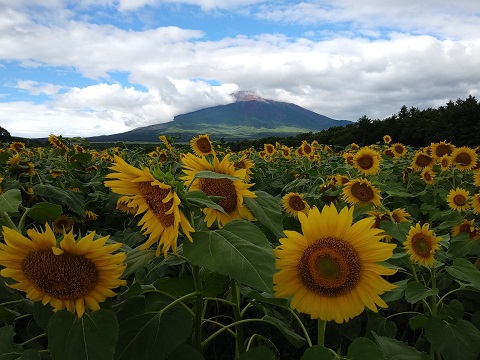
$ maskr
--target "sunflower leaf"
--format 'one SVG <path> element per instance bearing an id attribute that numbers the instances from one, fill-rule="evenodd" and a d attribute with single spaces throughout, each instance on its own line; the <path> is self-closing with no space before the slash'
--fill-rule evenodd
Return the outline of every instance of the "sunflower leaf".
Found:
<path id="1" fill-rule="evenodd" d="M 438 289 L 428 289 L 423 286 L 420 282 L 416 281 L 412 281 L 407 284 L 405 291 L 405 299 L 411 304 L 413 304 L 427 297 L 432 295 L 436 295 L 438 293 Z"/>
<path id="2" fill-rule="evenodd" d="M 61 359 L 78 360 L 82 359 L 97 360 L 104 360 L 113 359 L 118 335 L 118 323 L 114 312 L 110 310 L 102 309 L 92 313 L 86 312 L 80 319 L 76 315 L 65 310 L 58 311 L 51 317 L 48 327 L 49 349 L 54 359 Z"/>
<path id="3" fill-rule="evenodd" d="M 38 184 L 33 187 L 34 193 L 40 196 L 48 198 L 57 200 L 67 205 L 70 210 L 83 217 L 85 217 L 85 205 L 83 199 L 75 195 L 73 191 L 60 188 L 53 186 L 49 184 Z"/>
<path id="4" fill-rule="evenodd" d="M 11 189 L 0 195 L 0 210 L 9 213 L 14 213 L 18 212 L 18 209 L 22 201 L 20 189 Z"/>
<path id="5" fill-rule="evenodd" d="M 473 264 L 469 261 L 463 258 L 459 258 L 454 260 L 453 265 L 449 267 L 446 267 L 446 271 L 457 280 L 468 281 L 469 283 L 468 285 L 480 290 L 480 270 Z"/>
<path id="6" fill-rule="evenodd" d="M 238 180 L 243 180 L 239 178 L 238 177 L 219 173 L 206 170 L 203 171 L 200 171 L 196 172 L 194 178 L 201 178 L 220 179 L 228 179 L 233 181 Z"/>
<path id="7" fill-rule="evenodd" d="M 255 191 L 256 198 L 245 198 L 244 201 L 248 208 L 261 224 L 262 224 L 274 233 L 277 239 L 285 237 L 283 231 L 282 220 L 283 218 L 281 206 L 277 199 L 268 193 L 261 191 Z"/>
<path id="8" fill-rule="evenodd" d="M 222 199 L 223 197 L 214 196 L 208 197 L 204 192 L 197 190 L 194 191 L 190 191 L 186 193 L 186 197 L 189 203 L 199 206 L 201 208 L 207 207 L 221 212 L 226 215 L 228 215 L 222 207 L 211 199 Z"/>
<path id="9" fill-rule="evenodd" d="M 25 212 L 28 216 L 36 221 L 41 222 L 58 218 L 62 213 L 62 208 L 60 205 L 47 202 L 40 202 L 35 204 Z"/>
<path id="10" fill-rule="evenodd" d="M 263 232 L 256 226 L 248 221 L 236 220 L 226 224 L 223 229 L 211 231 L 203 231 L 192 233 L 193 242 L 184 242 L 184 254 L 191 263 L 228 276 L 248 286 L 272 294 L 272 282 L 275 269 L 275 263 L 272 249 Z"/>

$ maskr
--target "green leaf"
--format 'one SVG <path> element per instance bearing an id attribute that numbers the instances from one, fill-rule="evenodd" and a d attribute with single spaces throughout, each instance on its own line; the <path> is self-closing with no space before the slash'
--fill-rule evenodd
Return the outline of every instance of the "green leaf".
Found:
<path id="1" fill-rule="evenodd" d="M 76 195 L 73 191 L 60 188 L 53 186 L 49 184 L 38 184 L 33 187 L 34 193 L 40 196 L 45 197 L 51 199 L 55 199 L 61 202 L 66 204 L 70 210 L 83 217 L 85 216 L 85 205 L 83 200 Z"/>
<path id="2" fill-rule="evenodd" d="M 334 358 L 333 354 L 331 353 L 329 349 L 323 346 L 319 345 L 315 345 L 311 347 L 310 347 L 306 350 L 301 358 L 301 360 L 333 360 Z"/>
<path id="3" fill-rule="evenodd" d="M 349 346 L 347 356 L 349 360 L 384 360 L 383 352 L 378 345 L 371 340 L 367 338 L 360 337 L 354 340 Z"/>
<path id="4" fill-rule="evenodd" d="M 165 309 L 165 307 L 171 303 L 171 299 L 156 293 L 145 296 L 133 296 L 126 299 L 117 314 L 119 322 L 120 330 L 115 356 L 116 360 L 136 360 L 165 359 L 190 336 L 193 321 L 190 312 L 178 305 Z"/>
<path id="5" fill-rule="evenodd" d="M 270 348 L 263 346 L 260 347 L 255 347 L 244 353 L 239 357 L 238 356 L 237 360 L 276 360 L 276 355 Z"/>
<path id="6" fill-rule="evenodd" d="M 404 295 L 406 287 L 409 281 L 409 279 L 404 279 L 406 280 L 401 280 L 394 283 L 393 284 L 397 286 L 397 287 L 381 295 L 381 297 L 386 303 L 401 299 L 402 299 Z"/>
<path id="7" fill-rule="evenodd" d="M 62 213 L 62 208 L 60 205 L 47 202 L 40 202 L 35 204 L 25 212 L 29 217 L 38 222 L 44 222 L 58 218 Z"/>
<path id="8" fill-rule="evenodd" d="M 425 333 L 428 340 L 436 350 L 438 350 L 446 360 L 455 360 L 460 359 L 465 360 L 472 359 L 476 359 L 480 352 L 480 331 L 473 325 L 469 321 L 461 320 L 453 324 L 436 317 L 430 317 L 425 328 Z"/>
<path id="9" fill-rule="evenodd" d="M 196 190 L 194 191 L 190 191 L 186 193 L 186 197 L 189 203 L 196 205 L 201 208 L 210 208 L 221 212 L 226 215 L 228 215 L 223 208 L 217 203 L 212 200 L 211 197 L 207 196 L 204 192 Z"/>
<path id="10" fill-rule="evenodd" d="M 124 278 L 126 278 L 137 271 L 143 268 L 149 264 L 156 258 L 155 254 L 155 250 L 151 249 L 140 250 L 136 248 L 127 253 L 127 256 L 124 263 L 128 266 L 122 276 Z"/>
<path id="11" fill-rule="evenodd" d="M 199 171 L 195 174 L 194 178 L 201 178 L 220 179 L 228 179 L 233 181 L 236 180 L 241 180 L 240 178 L 233 176 L 205 170 L 206 171 Z"/>
<path id="12" fill-rule="evenodd" d="M 403 342 L 394 339 L 390 337 L 378 336 L 377 334 L 373 333 L 375 339 L 377 343 L 381 349 L 386 359 L 395 359 L 402 360 L 400 359 L 417 360 L 427 360 L 429 359 L 428 355 L 423 352 L 420 352 L 413 347 Z"/>
<path id="13" fill-rule="evenodd" d="M 169 356 L 167 359 L 170 360 L 188 359 L 189 360 L 204 360 L 204 357 L 197 350 L 190 346 L 186 344 L 182 344 L 174 350 Z"/>
<path id="14" fill-rule="evenodd" d="M 53 358 L 58 359 L 81 360 L 79 359 L 97 360 L 102 360 L 113 359 L 115 351 L 115 346 L 118 334 L 118 327 L 117 318 L 112 310 L 101 309 L 95 312 L 86 312 L 82 318 L 77 318 L 76 315 L 65 310 L 58 311 L 51 317 L 48 328 L 49 348 Z"/>
<path id="15" fill-rule="evenodd" d="M 29 349 L 27 350 L 22 352 L 21 357 L 15 359 L 24 360 L 40 360 L 41 358 L 40 353 L 35 349 Z"/>
<path id="16" fill-rule="evenodd" d="M 480 254 L 480 241 L 477 241 L 470 239 L 469 234 L 462 233 L 458 235 L 451 238 L 450 245 L 448 252 L 449 255 L 453 255 L 455 257 L 463 257 L 466 255 L 471 254 L 475 255 Z"/>
<path id="17" fill-rule="evenodd" d="M 382 336 L 386 336 L 394 338 L 397 332 L 397 328 L 396 324 L 392 321 L 384 318 L 377 315 L 371 315 L 375 318 L 369 317 L 366 327 L 366 332 L 365 332 L 367 336 L 371 337 L 370 333 L 371 334 L 378 334 Z"/>
<path id="18" fill-rule="evenodd" d="M 193 242 L 185 242 L 183 246 L 184 255 L 191 263 L 228 276 L 244 284 L 256 289 L 272 293 L 272 283 L 275 270 L 275 262 L 272 248 L 262 231 L 252 223 L 242 220 L 236 220 L 226 224 L 223 229 L 211 231 L 204 231 L 192 233 Z"/>
<path id="19" fill-rule="evenodd" d="M 421 314 L 420 314 L 413 317 L 409 318 L 408 323 L 409 321 L 410 328 L 414 331 L 423 327 L 424 327 L 428 319 L 425 315 Z"/>
<path id="20" fill-rule="evenodd" d="M 405 291 L 405 299 L 406 299 L 408 303 L 413 304 L 427 297 L 438 293 L 438 289 L 426 289 L 420 282 L 416 281 L 410 281 L 407 285 Z"/>
<path id="21" fill-rule="evenodd" d="M 21 193 L 19 189 L 11 189 L 0 195 L 0 211 L 4 211 L 8 213 L 14 213 L 18 212 L 18 209 L 22 202 Z"/>
<path id="22" fill-rule="evenodd" d="M 248 208 L 262 225 L 263 225 L 273 232 L 277 239 L 285 237 L 282 224 L 283 215 L 280 203 L 274 196 L 262 191 L 255 191 L 257 198 L 244 198 L 245 203 Z"/>
<path id="23" fill-rule="evenodd" d="M 397 240 L 401 242 L 405 242 L 406 238 L 411 226 L 410 222 L 404 221 L 399 223 L 395 223 L 390 221 L 381 221 L 380 224 L 380 228 L 382 228 L 385 232 L 387 234 L 391 236 Z"/>
<path id="24" fill-rule="evenodd" d="M 5 326 L 0 328 L 0 360 L 7 360 L 14 359 L 18 358 L 19 353 L 15 347 L 14 342 L 14 335 L 15 335 L 13 327 L 9 325 L 10 326 Z"/>
<path id="25" fill-rule="evenodd" d="M 469 285 L 479 290 L 480 290 L 480 270 L 473 264 L 469 261 L 463 258 L 459 258 L 454 260 L 453 265 L 449 267 L 446 267 L 446 271 L 452 276 L 456 279 L 469 282 L 468 286 Z"/>
<path id="26" fill-rule="evenodd" d="M 299 348 L 305 345 L 306 341 L 303 337 L 299 335 L 287 326 L 284 322 L 277 318 L 271 316 L 266 315 L 262 319 L 274 326 L 280 331 L 291 344 L 297 348 Z"/>

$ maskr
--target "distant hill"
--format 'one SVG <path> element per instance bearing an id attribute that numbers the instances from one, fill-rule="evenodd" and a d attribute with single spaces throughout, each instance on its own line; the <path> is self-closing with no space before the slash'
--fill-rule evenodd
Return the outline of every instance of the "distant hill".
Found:
<path id="1" fill-rule="evenodd" d="M 208 134 L 212 140 L 218 140 L 222 138 L 227 141 L 232 141 L 258 139 L 273 136 L 283 137 L 296 135 L 300 133 L 316 132 L 336 126 L 345 126 L 353 122 L 345 120 L 336 120 L 306 109 L 292 103 L 280 102 L 262 98 L 251 92 L 241 91 L 232 94 L 236 101 L 230 104 L 211 107 L 175 116 L 171 122 L 142 127 L 123 133 L 90 137 L 86 139 L 91 142 L 113 142 L 117 141 L 148 142 L 158 141 L 158 135 L 170 135 L 180 137 L 176 141 L 185 142 L 201 134 Z"/>

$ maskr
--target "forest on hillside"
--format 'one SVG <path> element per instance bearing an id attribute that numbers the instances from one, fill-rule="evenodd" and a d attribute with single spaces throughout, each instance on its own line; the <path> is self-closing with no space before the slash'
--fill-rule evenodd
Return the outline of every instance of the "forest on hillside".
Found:
<path id="1" fill-rule="evenodd" d="M 394 142 L 398 142 L 418 148 L 429 145 L 433 142 L 447 141 L 457 146 L 467 146 L 474 147 L 480 145 L 480 104 L 475 97 L 470 95 L 465 100 L 459 99 L 454 102 L 450 101 L 444 106 L 422 110 L 414 107 L 408 108 L 404 104 L 398 113 L 382 120 L 377 119 L 373 120 L 365 116 L 361 117 L 357 122 L 344 126 L 338 126 L 317 132 L 304 133 L 286 138 L 269 137 L 253 141 L 231 142 L 226 144 L 234 151 L 249 147 L 261 148 L 266 143 L 274 143 L 278 141 L 289 146 L 296 146 L 304 140 L 311 141 L 316 140 L 318 143 L 344 147 L 352 143 L 362 146 L 381 142 L 384 135 L 390 135 Z"/>

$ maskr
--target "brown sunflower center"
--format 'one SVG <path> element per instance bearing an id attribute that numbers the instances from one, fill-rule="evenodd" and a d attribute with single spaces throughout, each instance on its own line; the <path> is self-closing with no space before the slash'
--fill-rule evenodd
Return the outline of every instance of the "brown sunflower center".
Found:
<path id="1" fill-rule="evenodd" d="M 445 168 L 448 167 L 449 164 L 449 160 L 447 158 L 443 158 L 441 162 L 441 167 Z"/>
<path id="2" fill-rule="evenodd" d="M 454 196 L 453 201 L 455 205 L 460 206 L 465 204 L 466 200 L 465 196 L 461 194 L 458 194 Z"/>
<path id="3" fill-rule="evenodd" d="M 365 170 L 371 169 L 374 165 L 374 160 L 372 156 L 370 155 L 362 155 L 357 161 L 359 167 Z"/>
<path id="4" fill-rule="evenodd" d="M 420 154 L 416 159 L 415 164 L 420 167 L 425 167 L 429 165 L 430 165 L 431 161 L 431 157 L 425 154 Z"/>
<path id="5" fill-rule="evenodd" d="M 172 208 L 173 204 L 173 198 L 166 202 L 162 202 L 170 193 L 170 189 L 164 189 L 158 186 L 152 186 L 150 182 L 142 182 L 138 185 L 143 198 L 144 196 L 145 201 L 150 209 L 161 223 L 165 227 L 173 226 L 175 221 L 175 217 L 173 213 L 165 214 Z"/>
<path id="6" fill-rule="evenodd" d="M 459 229 L 459 232 L 462 233 L 466 233 L 469 235 L 470 239 L 474 239 L 476 237 L 477 233 L 477 229 L 473 228 L 471 224 L 462 224 Z"/>
<path id="7" fill-rule="evenodd" d="M 224 198 L 220 200 L 219 204 L 225 211 L 225 212 L 229 213 L 235 210 L 237 206 L 237 196 L 236 189 L 234 185 L 232 180 L 226 179 L 218 179 L 202 178 L 201 181 L 201 189 L 206 195 L 211 196 L 221 196 Z"/>
<path id="8" fill-rule="evenodd" d="M 404 147 L 400 145 L 395 145 L 397 146 L 393 146 L 395 147 L 393 148 L 396 153 L 401 154 L 403 153 L 404 149 Z"/>
<path id="9" fill-rule="evenodd" d="M 426 171 L 423 175 L 425 180 L 427 181 L 431 181 L 432 179 L 431 174 L 427 172 Z"/>
<path id="10" fill-rule="evenodd" d="M 81 298 L 88 294 L 96 285 L 99 277 L 98 270 L 95 263 L 81 255 L 67 253 L 65 252 L 60 255 L 56 255 L 49 249 L 47 250 L 40 250 L 29 253 L 23 261 L 22 266 L 22 270 L 26 278 L 34 284 L 36 288 L 56 299 L 65 300 L 73 300 Z"/>
<path id="11" fill-rule="evenodd" d="M 471 164 L 473 160 L 471 156 L 466 152 L 459 152 L 455 157 L 455 162 L 460 164 L 464 166 L 467 166 Z"/>
<path id="12" fill-rule="evenodd" d="M 444 144 L 440 144 L 435 150 L 435 152 L 436 156 L 441 157 L 445 155 L 450 155 L 452 152 L 452 148 L 448 145 Z"/>
<path id="13" fill-rule="evenodd" d="M 432 251 L 432 242 L 430 238 L 424 234 L 422 233 L 416 233 L 412 238 L 412 248 L 416 255 L 417 255 L 424 258 L 428 258 L 430 255 Z"/>
<path id="14" fill-rule="evenodd" d="M 246 169 L 246 165 L 244 161 L 243 160 L 235 163 L 234 162 L 234 167 L 244 169 Z"/>
<path id="15" fill-rule="evenodd" d="M 308 155 L 309 154 L 312 152 L 312 149 L 310 145 L 306 144 L 305 144 L 303 148 L 303 153 Z"/>
<path id="16" fill-rule="evenodd" d="M 352 195 L 360 201 L 363 202 L 368 202 L 373 200 L 374 198 L 374 193 L 373 189 L 367 184 L 357 182 L 352 185 L 351 190 Z"/>
<path id="17" fill-rule="evenodd" d="M 212 151 L 212 147 L 210 141 L 206 138 L 201 138 L 196 141 L 196 144 L 201 153 L 207 154 L 211 152 Z"/>
<path id="18" fill-rule="evenodd" d="M 303 211 L 305 208 L 305 204 L 301 197 L 297 195 L 294 195 L 289 198 L 289 207 L 296 211 Z"/>
<path id="19" fill-rule="evenodd" d="M 340 296 L 353 290 L 360 280 L 362 271 L 361 261 L 357 252 L 349 243 L 342 239 L 333 237 L 327 237 L 317 240 L 306 248 L 300 261 L 298 267 L 299 275 L 304 285 L 311 291 L 323 296 L 332 297 Z"/>
<path id="20" fill-rule="evenodd" d="M 272 145 L 268 145 L 265 147 L 265 151 L 269 154 L 272 154 L 274 151 L 274 147 Z"/>

